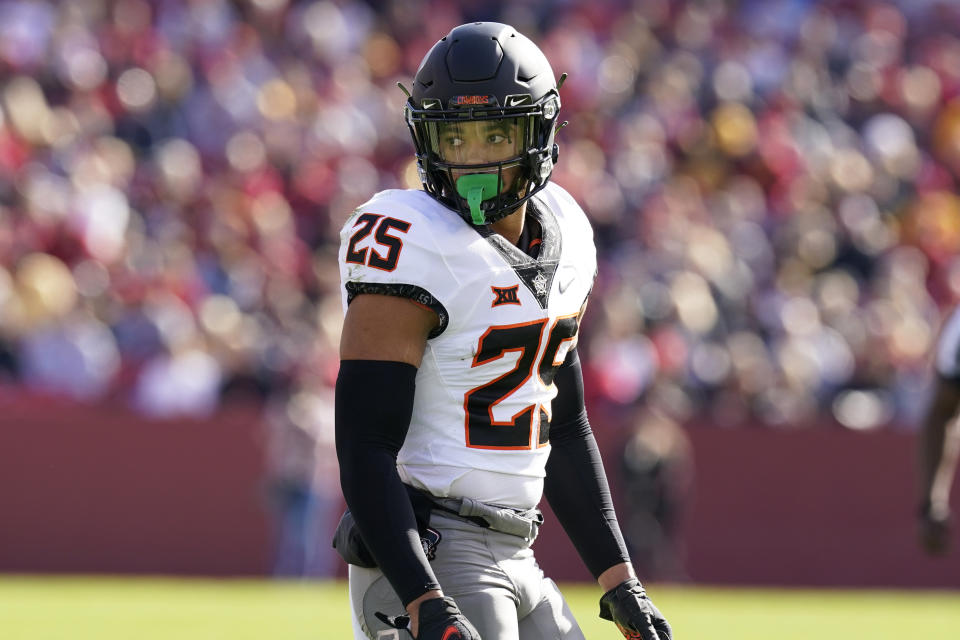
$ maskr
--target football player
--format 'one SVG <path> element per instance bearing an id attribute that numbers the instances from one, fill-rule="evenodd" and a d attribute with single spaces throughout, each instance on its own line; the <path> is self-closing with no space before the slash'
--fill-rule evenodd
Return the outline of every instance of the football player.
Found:
<path id="1" fill-rule="evenodd" d="M 345 222 L 339 259 L 346 312 L 336 393 L 336 434 L 343 492 L 349 509 L 338 529 L 335 545 L 349 562 L 349 586 L 355 638 L 529 640 L 585 637 L 553 581 L 543 575 L 530 549 L 543 519 L 537 507 L 543 493 L 603 592 L 600 616 L 613 621 L 627 638 L 670 639 L 671 629 L 637 580 L 619 529 L 598 449 L 584 407 L 581 369 L 576 350 L 579 323 L 597 270 L 591 227 L 582 209 L 562 188 L 548 181 L 559 153 L 554 141 L 560 106 L 557 81 L 545 56 L 531 41 L 505 24 L 472 22 L 454 29 L 425 54 L 403 112 L 413 137 L 423 190 L 389 190 L 377 194 Z"/>
<path id="2" fill-rule="evenodd" d="M 950 535 L 950 491 L 953 480 L 960 448 L 960 422 L 957 417 L 960 406 L 960 307 L 952 312 L 942 330 L 936 347 L 935 364 L 935 390 L 920 433 L 920 482 L 921 494 L 919 512 L 921 545 L 930 554 L 939 555 L 948 551 Z"/>

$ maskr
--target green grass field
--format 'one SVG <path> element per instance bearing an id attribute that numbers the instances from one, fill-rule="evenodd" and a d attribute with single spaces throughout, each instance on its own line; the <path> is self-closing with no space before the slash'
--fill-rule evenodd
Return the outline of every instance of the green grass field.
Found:
<path id="1" fill-rule="evenodd" d="M 84 639 L 269 640 L 351 640 L 344 582 L 294 583 L 260 581 L 77 577 L 0 576 L 0 636 L 3 640 Z M 666 613 L 679 640 L 854 640 L 945 640 L 960 635 L 960 592 L 936 592 L 722 589 L 653 585 L 649 589 L 659 607 Z M 588 638 L 600 640 L 621 637 L 612 625 L 595 617 L 598 588 L 588 585 L 561 585 Z"/>

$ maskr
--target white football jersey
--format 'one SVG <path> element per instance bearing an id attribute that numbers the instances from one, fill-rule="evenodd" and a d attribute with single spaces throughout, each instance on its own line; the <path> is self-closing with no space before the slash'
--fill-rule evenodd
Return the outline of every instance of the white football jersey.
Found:
<path id="1" fill-rule="evenodd" d="M 341 231 L 340 263 L 344 309 L 355 294 L 382 293 L 407 297 L 437 312 L 441 322 L 429 339 L 416 380 L 416 395 L 410 428 L 398 456 L 398 471 L 404 481 L 439 496 L 465 497 L 520 508 L 529 508 L 539 503 L 549 450 L 549 418 L 556 391 L 553 376 L 577 338 L 579 315 L 593 284 L 597 266 L 592 229 L 581 207 L 560 187 L 551 183 L 536 196 L 527 211 L 541 223 L 542 244 L 536 260 L 497 234 L 470 224 L 421 190 L 391 190 L 380 192 L 354 212 Z"/>
<path id="2" fill-rule="evenodd" d="M 960 306 L 952 311 L 942 327 L 936 348 L 935 361 L 935 368 L 938 374 L 946 378 L 960 378 Z"/>

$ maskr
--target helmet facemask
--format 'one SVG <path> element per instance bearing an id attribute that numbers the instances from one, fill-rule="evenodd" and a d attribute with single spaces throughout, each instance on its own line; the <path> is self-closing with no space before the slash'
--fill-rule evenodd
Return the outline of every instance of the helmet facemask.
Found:
<path id="1" fill-rule="evenodd" d="M 457 211 L 474 225 L 488 224 L 507 216 L 545 186 L 552 170 L 556 155 L 553 139 L 559 100 L 555 91 L 533 105 L 502 108 L 495 106 L 439 109 L 417 108 L 411 100 L 406 107 L 406 118 L 415 143 L 420 174 L 426 190 L 437 199 Z"/>

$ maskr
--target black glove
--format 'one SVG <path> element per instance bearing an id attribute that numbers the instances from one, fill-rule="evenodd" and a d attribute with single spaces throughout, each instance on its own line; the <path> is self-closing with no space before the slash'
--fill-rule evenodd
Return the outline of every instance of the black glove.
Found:
<path id="1" fill-rule="evenodd" d="M 420 605 L 418 634 L 414 640 L 481 640 L 479 633 L 469 621 L 461 612 L 453 599 L 448 597 L 424 600 Z M 385 623 L 396 628 L 409 630 L 409 615 L 391 617 L 376 611 L 376 616 Z"/>
<path id="2" fill-rule="evenodd" d="M 920 544 L 929 555 L 945 555 L 949 549 L 952 526 L 952 519 L 949 509 L 939 508 L 934 508 L 929 500 L 923 503 L 919 509 L 920 531 Z"/>
<path id="3" fill-rule="evenodd" d="M 671 628 L 660 612 L 647 596 L 641 583 L 635 578 L 626 581 L 604 594 L 600 601 L 600 617 L 614 622 L 626 639 L 633 640 L 672 640 Z"/>

